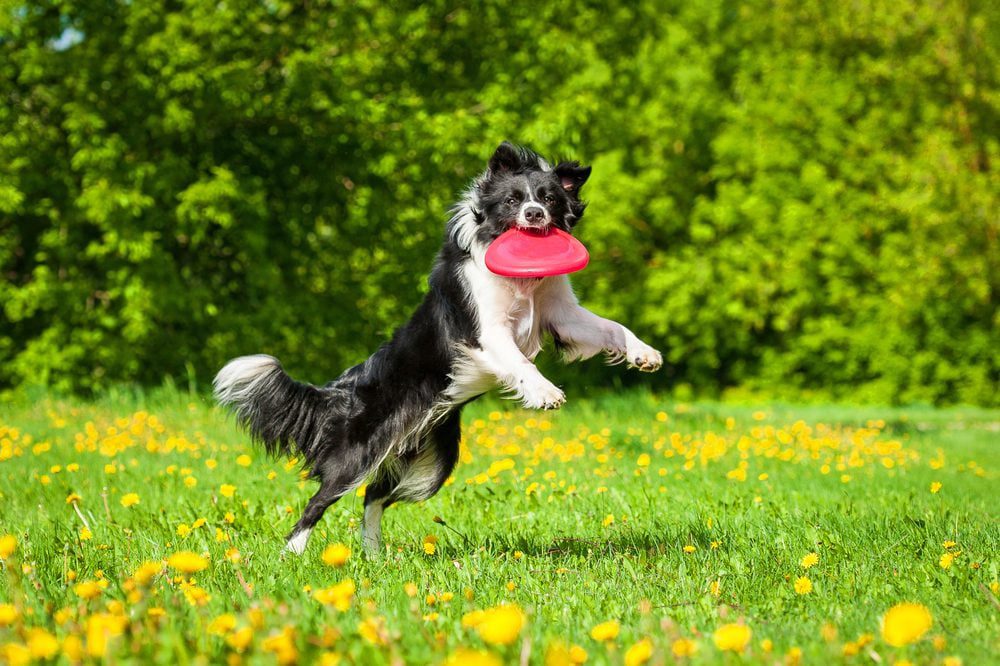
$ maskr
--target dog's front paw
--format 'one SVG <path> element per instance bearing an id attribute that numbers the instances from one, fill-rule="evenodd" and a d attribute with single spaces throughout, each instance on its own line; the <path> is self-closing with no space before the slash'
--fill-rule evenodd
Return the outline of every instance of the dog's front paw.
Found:
<path id="1" fill-rule="evenodd" d="M 526 408 L 535 409 L 544 409 L 546 410 L 557 409 L 565 403 L 565 395 L 559 388 L 549 382 L 539 383 L 534 384 L 524 381 L 521 386 L 522 403 Z"/>
<path id="2" fill-rule="evenodd" d="M 643 372 L 652 372 L 658 370 L 662 365 L 662 357 L 660 352 L 641 342 L 636 345 L 629 347 L 626 352 L 627 361 L 630 367 L 633 367 Z"/>

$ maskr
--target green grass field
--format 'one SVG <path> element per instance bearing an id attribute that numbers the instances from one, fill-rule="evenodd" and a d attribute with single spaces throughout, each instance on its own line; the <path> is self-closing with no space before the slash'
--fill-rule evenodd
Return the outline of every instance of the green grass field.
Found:
<path id="1" fill-rule="evenodd" d="M 998 575 L 1000 544 L 1000 412 L 965 408 L 948 410 L 819 406 L 680 404 L 642 393 L 585 399 L 569 390 L 569 404 L 557 413 L 532 413 L 492 400 L 467 408 L 462 459 L 450 483 L 427 503 L 391 507 L 384 522 L 385 554 L 371 561 L 362 556 L 357 533 L 363 498 L 348 496 L 328 511 L 303 557 L 282 556 L 283 539 L 314 489 L 294 464 L 268 459 L 209 401 L 165 390 L 145 396 L 120 393 L 91 404 L 34 396 L 0 407 L 0 529 L 5 574 L 0 581 L 0 661 L 105 659 L 114 663 L 440 663 L 579 663 L 586 653 L 587 663 L 904 663 L 996 663 L 1000 649 Z M 324 564 L 324 548 L 340 542 L 354 552 L 340 567 Z M 923 632 L 924 610 L 900 610 L 882 625 L 883 615 L 901 601 L 922 604 L 933 620 Z M 176 552 L 192 551 L 188 567 Z"/>

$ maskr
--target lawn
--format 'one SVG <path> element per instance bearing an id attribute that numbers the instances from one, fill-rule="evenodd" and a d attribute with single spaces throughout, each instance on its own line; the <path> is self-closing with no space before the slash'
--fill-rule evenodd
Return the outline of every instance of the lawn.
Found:
<path id="1" fill-rule="evenodd" d="M 5 573 L 0 579 L 0 660 L 104 658 L 115 663 L 441 663 L 668 663 L 996 663 L 1000 648 L 998 572 L 1000 545 L 1000 412 L 970 408 L 946 409 L 680 403 L 643 393 L 587 398 L 569 389 L 569 403 L 559 412 L 533 413 L 490 399 L 467 408 L 462 459 L 448 485 L 427 503 L 392 507 L 384 520 L 385 553 L 372 561 L 362 556 L 358 534 L 363 499 L 349 496 L 328 511 L 303 557 L 282 555 L 283 540 L 314 488 L 294 462 L 268 459 L 207 399 L 164 389 L 145 396 L 121 392 L 90 403 L 32 395 L 0 407 L 0 536 Z"/>

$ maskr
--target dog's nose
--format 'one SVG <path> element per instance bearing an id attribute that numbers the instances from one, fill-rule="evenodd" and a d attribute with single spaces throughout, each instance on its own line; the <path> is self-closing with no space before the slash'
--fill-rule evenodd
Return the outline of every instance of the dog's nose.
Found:
<path id="1" fill-rule="evenodd" d="M 539 207 L 527 207 L 524 212 L 525 221 L 529 224 L 540 224 L 544 222 L 545 217 L 545 213 L 543 209 Z"/>

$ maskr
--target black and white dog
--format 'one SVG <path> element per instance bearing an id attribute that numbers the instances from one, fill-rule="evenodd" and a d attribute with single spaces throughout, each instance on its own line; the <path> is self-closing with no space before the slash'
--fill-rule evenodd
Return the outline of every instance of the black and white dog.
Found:
<path id="1" fill-rule="evenodd" d="M 230 361 L 214 379 L 215 396 L 221 404 L 232 406 L 241 424 L 273 454 L 301 455 L 320 487 L 288 537 L 287 550 L 302 554 L 312 530 L 330 505 L 367 481 L 361 542 L 367 552 L 380 551 L 383 509 L 398 501 L 421 501 L 434 495 L 450 475 L 459 455 L 461 406 L 498 385 L 529 408 L 554 409 L 565 403 L 564 393 L 541 374 L 532 361 L 541 349 L 543 332 L 549 332 L 568 360 L 585 359 L 604 351 L 612 362 L 624 361 L 642 371 L 654 371 L 661 366 L 661 355 L 622 325 L 597 316 L 578 304 L 567 276 L 527 279 L 502 278 L 488 271 L 483 260 L 488 244 L 511 227 L 556 227 L 569 232 L 580 219 L 585 207 L 578 194 L 592 171 L 576 162 L 563 162 L 553 168 L 535 152 L 503 142 L 452 212 L 444 241 L 429 278 L 429 292 L 410 320 L 369 358 L 321 388 L 292 380 L 273 356 L 243 356 Z"/>

